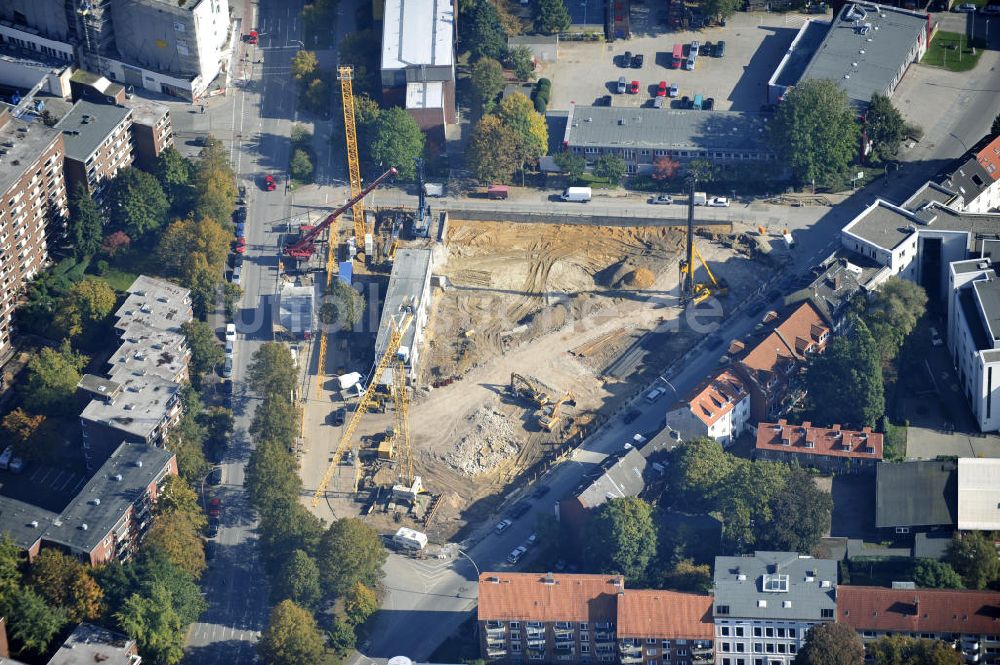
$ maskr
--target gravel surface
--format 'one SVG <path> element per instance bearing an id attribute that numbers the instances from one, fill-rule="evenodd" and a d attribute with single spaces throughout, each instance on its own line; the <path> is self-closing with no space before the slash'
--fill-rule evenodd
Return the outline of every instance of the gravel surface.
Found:
<path id="1" fill-rule="evenodd" d="M 450 466 L 467 476 L 475 476 L 495 470 L 503 462 L 515 456 L 520 448 L 520 443 L 515 435 L 514 427 L 505 415 L 488 407 L 482 407 L 470 417 L 471 428 L 468 434 L 457 443 L 454 449 L 447 453 L 446 460 Z"/>

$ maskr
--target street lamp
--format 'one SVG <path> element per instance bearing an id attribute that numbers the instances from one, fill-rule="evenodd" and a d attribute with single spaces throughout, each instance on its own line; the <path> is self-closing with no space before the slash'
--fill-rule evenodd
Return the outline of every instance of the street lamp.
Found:
<path id="1" fill-rule="evenodd" d="M 288 40 L 286 43 L 286 49 L 290 45 L 297 45 L 298 48 L 305 48 L 304 44 L 302 41 L 298 40 Z"/>
<path id="2" fill-rule="evenodd" d="M 479 568 L 475 561 L 460 547 L 456 545 L 455 550 L 461 555 L 467 559 L 473 566 L 476 572 L 476 577 L 477 583 L 479 577 L 481 573 Z"/>

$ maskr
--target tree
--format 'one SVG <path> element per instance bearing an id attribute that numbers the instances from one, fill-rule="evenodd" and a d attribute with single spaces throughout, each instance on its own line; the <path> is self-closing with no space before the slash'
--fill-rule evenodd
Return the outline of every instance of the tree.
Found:
<path id="1" fill-rule="evenodd" d="M 291 60 L 291 69 L 293 76 L 296 80 L 301 80 L 310 78 L 317 70 L 319 63 L 315 51 L 303 50 L 298 50 Z"/>
<path id="2" fill-rule="evenodd" d="M 221 281 L 221 275 L 228 255 L 232 237 L 231 232 L 227 232 L 217 220 L 210 217 L 188 218 L 171 223 L 161 237 L 157 251 L 158 257 L 163 269 L 167 274 L 178 278 L 184 287 L 191 288 L 201 279 L 206 279 L 213 285 Z"/>
<path id="3" fill-rule="evenodd" d="M 161 582 L 155 582 L 150 585 L 146 594 L 135 593 L 128 597 L 118 611 L 114 613 L 114 617 L 123 631 L 138 642 L 141 652 L 156 662 L 166 665 L 174 665 L 183 659 L 183 632 L 187 624 L 174 606 L 174 599 L 171 591 L 167 585 Z"/>
<path id="4" fill-rule="evenodd" d="M 324 651 L 323 637 L 311 613 L 289 600 L 285 600 L 274 607 L 270 615 L 268 628 L 262 633 L 257 648 L 262 659 L 271 665 L 299 665 L 303 663 L 316 663 L 320 661 Z"/>
<path id="5" fill-rule="evenodd" d="M 610 184 L 618 185 L 627 172 L 627 167 L 623 158 L 617 154 L 607 153 L 601 155 L 596 161 L 593 171 L 595 176 L 607 179 Z"/>
<path id="6" fill-rule="evenodd" d="M 52 549 L 44 549 L 36 558 L 32 565 L 31 574 L 34 589 L 42 595 L 48 603 L 61 608 L 66 612 L 66 618 L 74 622 L 89 621 L 97 619 L 101 615 L 103 593 L 91 576 L 90 569 L 74 558 Z"/>
<path id="7" fill-rule="evenodd" d="M 78 185 L 69 202 L 69 218 L 67 234 L 73 246 L 73 254 L 78 259 L 95 254 L 100 248 L 103 235 L 104 220 L 100 209 L 83 185 Z"/>
<path id="8" fill-rule="evenodd" d="M 794 466 L 788 468 L 784 487 L 770 499 L 770 513 L 775 517 L 768 523 L 759 525 L 756 544 L 759 548 L 775 551 L 796 551 L 806 553 L 811 552 L 830 528 L 833 503 L 831 495 L 816 486 L 811 475 L 803 469 Z"/>
<path id="9" fill-rule="evenodd" d="M 403 109 L 398 107 L 381 110 L 371 130 L 371 141 L 368 147 L 370 167 L 381 172 L 394 165 L 399 171 L 398 177 L 405 180 L 413 180 L 416 175 L 415 159 L 423 155 L 425 138 L 414 118 Z"/>
<path id="10" fill-rule="evenodd" d="M 259 395 L 277 395 L 289 400 L 292 392 L 298 383 L 298 373 L 294 365 L 290 350 L 287 345 L 277 342 L 269 342 L 262 345 L 254 353 L 248 369 L 247 377 L 251 389 Z"/>
<path id="11" fill-rule="evenodd" d="M 505 81 L 501 64 L 493 58 L 483 57 L 472 65 L 470 78 L 473 92 L 482 109 L 488 112 L 494 107 L 496 98 L 504 87 Z"/>
<path id="12" fill-rule="evenodd" d="M 382 567 L 387 557 L 387 552 L 378 534 L 371 527 L 357 519 L 344 518 L 334 521 L 323 536 L 317 559 L 325 592 L 335 596 L 347 595 L 357 581 L 371 587 L 377 586 L 382 577 Z"/>
<path id="13" fill-rule="evenodd" d="M 17 588 L 21 587 L 21 573 L 20 569 L 22 560 L 20 547 L 15 543 L 9 533 L 4 532 L 0 534 L 0 612 L 10 616 L 9 607 L 7 603 L 12 597 Z"/>
<path id="14" fill-rule="evenodd" d="M 705 438 L 690 441 L 674 449 L 671 462 L 668 468 L 669 497 L 680 510 L 695 512 L 708 512 L 714 509 L 725 482 L 731 474 L 734 467 L 734 460 L 716 440 Z"/>
<path id="15" fill-rule="evenodd" d="M 153 169 L 153 174 L 157 179 L 170 202 L 172 212 L 179 217 L 185 217 L 190 210 L 192 195 L 191 180 L 196 167 L 191 160 L 181 155 L 175 148 L 171 146 L 163 150 L 158 157 Z"/>
<path id="16" fill-rule="evenodd" d="M 893 276 L 881 286 L 868 303 L 864 318 L 878 344 L 881 361 L 886 364 L 896 357 L 906 338 L 913 330 L 925 312 L 928 299 L 926 292 L 919 284 Z"/>
<path id="17" fill-rule="evenodd" d="M 341 659 L 348 655 L 355 646 L 356 640 L 356 635 L 354 627 L 350 622 L 343 618 L 335 616 L 328 634 L 329 643 L 331 648 L 337 656 Z"/>
<path id="18" fill-rule="evenodd" d="M 742 0 L 703 0 L 702 3 L 703 10 L 706 16 L 718 20 L 727 18 L 738 11 L 742 6 Z"/>
<path id="19" fill-rule="evenodd" d="M 204 542 L 199 534 L 204 522 L 204 517 L 200 511 L 192 513 L 173 510 L 159 515 L 146 535 L 144 544 L 146 548 L 159 550 L 171 564 L 175 565 L 193 578 L 198 579 L 207 567 L 204 550 Z"/>
<path id="20" fill-rule="evenodd" d="M 469 49 L 470 61 L 475 61 L 485 57 L 501 60 L 506 50 L 507 35 L 502 24 L 498 11 L 490 0 L 473 0 L 473 4 L 460 35 L 464 37 L 461 42 Z"/>
<path id="21" fill-rule="evenodd" d="M 763 526 L 779 518 L 772 513 L 772 500 L 784 487 L 788 465 L 765 461 L 750 461 L 740 458 L 733 458 L 733 470 L 726 481 L 726 491 L 721 494 L 716 509 L 724 518 L 723 536 L 727 545 L 741 551 L 745 547 L 755 546 L 757 538 L 765 531 Z"/>
<path id="22" fill-rule="evenodd" d="M 557 166 L 572 180 L 578 179 L 584 172 L 586 168 L 586 159 L 581 155 L 576 154 L 567 150 L 555 154 L 553 158 Z"/>
<path id="23" fill-rule="evenodd" d="M 825 622 L 814 625 L 806 634 L 805 641 L 794 661 L 794 665 L 855 665 L 864 662 L 865 652 L 863 643 L 855 630 L 846 624 L 830 622 Z"/>
<path id="24" fill-rule="evenodd" d="M 344 611 L 347 619 L 355 626 L 365 623 L 378 609 L 378 601 L 375 592 L 358 580 L 350 589 L 344 598 Z"/>
<path id="25" fill-rule="evenodd" d="M 957 534 L 949 545 L 945 559 L 962 578 L 966 587 L 972 589 L 984 589 L 987 585 L 1000 577 L 1000 558 L 995 547 L 990 539 L 982 531 L 971 531 Z"/>
<path id="26" fill-rule="evenodd" d="M 118 300 L 114 290 L 104 279 L 88 277 L 74 284 L 62 299 L 54 317 L 54 324 L 67 337 L 73 338 L 82 333 L 86 325 L 103 321 L 113 310 Z"/>
<path id="27" fill-rule="evenodd" d="M 13 443 L 18 454 L 22 454 L 29 448 L 28 444 L 36 434 L 46 419 L 44 415 L 31 415 L 19 406 L 5 416 L 0 427 L 5 435 L 5 439 Z"/>
<path id="28" fill-rule="evenodd" d="M 708 564 L 696 565 L 692 559 L 681 559 L 664 577 L 665 584 L 668 588 L 680 591 L 706 594 L 711 592 L 713 585 L 713 578 L 711 569 Z"/>
<path id="29" fill-rule="evenodd" d="M 329 112 L 332 99 L 332 90 L 326 78 L 314 78 L 305 87 L 302 99 L 304 108 L 317 115 L 325 115 Z"/>
<path id="30" fill-rule="evenodd" d="M 881 162 L 895 157 L 907 131 L 904 118 L 887 97 L 874 92 L 864 116 L 865 133 L 871 144 L 871 156 L 875 162 Z"/>
<path id="31" fill-rule="evenodd" d="M 15 591 L 11 600 L 12 610 L 10 615 L 12 623 L 10 632 L 11 636 L 27 650 L 40 654 L 46 651 L 51 641 L 67 622 L 66 614 L 62 610 L 49 606 L 42 597 L 30 588 L 22 588 Z"/>
<path id="32" fill-rule="evenodd" d="M 516 93 L 503 99 L 499 105 L 498 115 L 502 123 L 513 130 L 520 138 L 520 155 L 522 162 L 535 162 L 548 151 L 548 129 L 544 118 L 536 111 L 531 101 L 524 94 Z"/>
<path id="33" fill-rule="evenodd" d="M 696 158 L 688 162 L 686 170 L 688 175 L 693 177 L 700 182 L 711 182 L 717 178 L 719 170 L 716 164 L 707 159 L 700 158 Z"/>
<path id="34" fill-rule="evenodd" d="M 487 115 L 481 118 L 473 131 L 466 153 L 466 160 L 476 179 L 482 184 L 511 181 L 514 171 L 521 165 L 520 146 L 520 138 L 513 129 L 504 125 L 497 116 Z"/>
<path id="35" fill-rule="evenodd" d="M 867 649 L 868 653 L 875 665 L 961 665 L 964 661 L 961 651 L 956 651 L 952 645 L 938 640 L 920 639 L 899 635 L 885 636 L 868 644 Z"/>
<path id="36" fill-rule="evenodd" d="M 913 579 L 917 586 L 923 588 L 963 589 L 964 587 L 961 577 L 950 564 L 934 559 L 925 558 L 917 560 L 913 573 Z"/>
<path id="37" fill-rule="evenodd" d="M 366 303 L 363 295 L 348 284 L 338 279 L 334 279 L 325 293 L 319 312 L 320 321 L 328 326 L 332 326 L 334 330 L 348 330 L 357 324 L 361 319 L 365 311 Z"/>
<path id="38" fill-rule="evenodd" d="M 650 505 L 641 499 L 634 497 L 613 498 L 601 505 L 588 525 L 586 556 L 596 571 L 607 574 L 614 573 L 624 575 L 628 583 L 635 584 L 644 579 L 648 564 L 656 554 L 656 533 Z"/>
<path id="39" fill-rule="evenodd" d="M 507 59 L 509 66 L 513 71 L 518 81 L 532 81 L 534 78 L 534 57 L 530 49 L 525 46 L 516 46 L 508 50 Z"/>
<path id="40" fill-rule="evenodd" d="M 379 95 L 381 91 L 380 69 L 381 47 L 381 37 L 371 29 L 365 29 L 347 33 L 340 42 L 338 47 L 341 65 L 350 65 L 354 67 L 353 80 L 354 94 L 364 93 L 370 97 Z"/>
<path id="41" fill-rule="evenodd" d="M 294 551 L 283 563 L 272 583 L 272 599 L 277 602 L 287 599 L 306 609 L 315 610 L 322 595 L 319 569 L 314 559 L 300 549 Z"/>
<path id="42" fill-rule="evenodd" d="M 261 440 L 251 454 L 247 468 L 246 482 L 251 502 L 261 515 L 262 520 L 277 522 L 273 517 L 288 510 L 288 504 L 292 501 L 297 501 L 301 487 L 296 460 L 289 452 L 286 444 L 269 440 Z"/>
<path id="43" fill-rule="evenodd" d="M 198 524 L 199 528 L 206 523 L 198 495 L 189 483 L 179 476 L 170 474 L 165 478 L 157 497 L 156 510 L 158 514 L 166 514 L 174 512 L 178 512 L 200 517 Z"/>
<path id="44" fill-rule="evenodd" d="M 218 343 L 214 330 L 206 322 L 196 319 L 182 324 L 181 330 L 184 335 L 191 353 L 191 358 L 189 364 L 191 382 L 196 388 L 200 387 L 203 376 L 207 373 L 214 372 L 216 368 L 225 361 L 225 353 L 223 347 Z"/>
<path id="45" fill-rule="evenodd" d="M 229 228 L 231 214 L 235 205 L 237 192 L 236 177 L 228 158 L 228 151 L 219 139 L 209 136 L 200 152 L 193 179 L 194 189 L 194 215 L 196 219 L 210 218 L 226 228 Z"/>
<path id="46" fill-rule="evenodd" d="M 299 410 L 298 406 L 287 400 L 279 398 L 273 395 L 268 395 L 256 409 L 249 430 L 250 434 L 258 440 L 269 440 L 284 443 L 290 450 L 299 431 Z"/>
<path id="47" fill-rule="evenodd" d="M 993 136 L 1000 134 L 1000 113 L 994 119 L 990 131 Z"/>
<path id="48" fill-rule="evenodd" d="M 102 242 L 101 247 L 101 253 L 112 259 L 119 254 L 129 249 L 131 241 L 129 235 L 122 231 L 116 231 L 106 236 Z"/>
<path id="49" fill-rule="evenodd" d="M 81 372 L 88 360 L 85 356 L 74 352 L 66 341 L 58 351 L 47 347 L 31 358 L 28 363 L 28 374 L 24 391 L 24 404 L 31 412 L 51 415 L 76 414 L 75 392 L 81 377 Z"/>
<path id="50" fill-rule="evenodd" d="M 885 412 L 883 381 L 879 349 L 864 321 L 852 316 L 852 332 L 846 337 L 836 337 L 825 353 L 812 357 L 806 367 L 805 382 L 814 422 L 861 426 L 874 426 Z M 842 390 L 845 384 L 853 388 L 849 391 Z"/>
<path id="51" fill-rule="evenodd" d="M 224 407 L 210 407 L 197 416 L 197 420 L 204 430 L 206 436 L 205 445 L 207 453 L 214 459 L 219 458 L 226 448 L 234 430 L 235 423 L 232 411 Z"/>
<path id="52" fill-rule="evenodd" d="M 570 16 L 563 0 L 537 0 L 535 8 L 534 26 L 537 32 L 548 35 L 557 34 L 569 29 L 571 22 Z"/>
<path id="53" fill-rule="evenodd" d="M 166 221 L 170 205 L 160 184 L 154 176 L 137 168 L 131 167 L 120 171 L 111 181 L 106 200 L 106 210 L 112 228 L 126 232 L 131 238 L 138 239 L 160 228 Z"/>
<path id="54" fill-rule="evenodd" d="M 810 79 L 800 83 L 787 93 L 775 113 L 771 123 L 771 141 L 776 153 L 789 165 L 799 182 L 825 181 L 842 173 L 857 155 L 859 131 L 856 115 L 844 91 L 837 82 L 825 79 Z"/>
<path id="55" fill-rule="evenodd" d="M 669 180 L 675 177 L 680 168 L 681 163 L 667 156 L 654 157 L 652 168 L 651 178 L 656 181 L 662 181 Z"/>
<path id="56" fill-rule="evenodd" d="M 293 153 L 290 162 L 290 173 L 292 178 L 300 182 L 307 183 L 312 181 L 314 168 L 312 161 L 309 154 L 306 150 L 300 148 L 296 148 Z"/>

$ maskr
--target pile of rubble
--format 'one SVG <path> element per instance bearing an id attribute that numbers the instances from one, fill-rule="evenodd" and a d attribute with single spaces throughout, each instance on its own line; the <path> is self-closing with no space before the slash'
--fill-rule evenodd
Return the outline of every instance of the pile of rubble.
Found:
<path id="1" fill-rule="evenodd" d="M 520 448 L 520 444 L 514 433 L 514 428 L 505 415 L 488 407 L 482 407 L 470 417 L 471 429 L 445 457 L 448 464 L 466 476 L 475 476 L 495 470 L 501 463 L 516 456 Z"/>

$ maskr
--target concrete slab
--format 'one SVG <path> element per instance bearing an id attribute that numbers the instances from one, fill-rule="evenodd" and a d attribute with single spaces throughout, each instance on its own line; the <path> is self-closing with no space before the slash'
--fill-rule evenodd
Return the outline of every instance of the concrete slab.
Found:
<path id="1" fill-rule="evenodd" d="M 933 459 L 939 456 L 971 457 L 1000 458 L 1000 435 L 981 435 L 945 431 L 922 427 L 911 426 L 908 430 L 907 451 L 907 459 Z"/>

